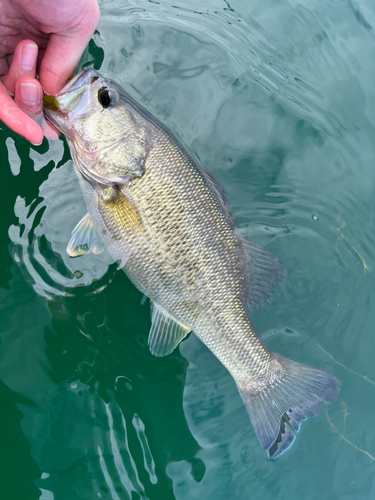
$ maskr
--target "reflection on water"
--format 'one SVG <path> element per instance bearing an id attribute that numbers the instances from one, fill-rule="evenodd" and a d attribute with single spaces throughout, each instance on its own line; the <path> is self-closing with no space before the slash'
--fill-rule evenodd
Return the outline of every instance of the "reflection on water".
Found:
<path id="1" fill-rule="evenodd" d="M 328 419 L 323 415 L 304 424 L 293 449 L 276 461 L 267 460 L 257 441 L 232 378 L 193 333 L 172 356 L 154 359 L 148 351 L 149 305 L 106 254 L 69 259 L 65 251 L 71 231 L 86 211 L 65 141 L 59 140 L 34 148 L 4 129 L 0 137 L 4 191 L 0 224 L 0 297 L 1 331 L 0 388 L 4 409 L 0 415 L 1 453 L 0 498 L 84 499 L 258 499 L 373 498 L 375 494 L 373 466 L 368 456 L 375 456 L 375 435 L 373 431 L 374 387 L 355 372 L 375 381 L 373 361 L 375 311 L 373 285 L 374 254 L 374 168 L 375 79 L 374 50 L 375 9 L 372 1 L 234 1 L 210 0 L 204 3 L 194 1 L 102 0 L 102 21 L 82 60 L 116 79 L 181 138 L 200 163 L 225 186 L 237 224 L 244 235 L 268 248 L 282 260 L 288 274 L 269 311 L 252 317 L 268 346 L 284 355 L 333 373 L 342 381 L 341 400 L 330 407 Z"/>
<path id="2" fill-rule="evenodd" d="M 90 254 L 92 258 L 78 260 L 70 259 L 66 252 L 67 243 L 70 239 L 71 231 L 87 211 L 80 189 L 76 182 L 73 164 L 70 160 L 64 167 L 52 170 L 48 177 L 40 187 L 38 198 L 27 207 L 23 198 L 18 197 L 14 208 L 15 214 L 18 218 L 18 224 L 9 227 L 9 236 L 15 245 L 13 257 L 16 261 L 21 262 L 25 277 L 34 288 L 37 293 L 49 299 L 57 295 L 66 295 L 70 287 L 89 285 L 95 278 L 100 277 L 107 271 L 108 264 L 114 261 L 105 252 L 100 259 Z M 54 141 L 58 144 L 62 145 L 61 141 Z"/>
<path id="3" fill-rule="evenodd" d="M 47 355 L 50 362 L 49 377 L 57 384 L 40 410 L 40 416 L 33 416 L 34 422 L 43 419 L 43 437 L 35 428 L 31 429 L 31 438 L 35 443 L 33 451 L 39 458 L 40 465 L 49 476 L 41 483 L 42 488 L 59 493 L 54 498 L 66 498 L 80 492 L 83 498 L 94 498 L 99 493 L 103 498 L 151 498 L 170 489 L 170 480 L 166 473 L 168 461 L 178 461 L 183 457 L 194 463 L 199 446 L 188 429 L 182 407 L 182 398 L 187 362 L 176 352 L 164 362 L 150 355 L 147 345 L 147 334 L 150 326 L 149 309 L 141 305 L 141 294 L 135 290 L 122 273 L 116 273 L 112 284 L 99 294 L 88 293 L 82 296 L 73 296 L 63 299 L 59 296 L 48 303 L 52 318 L 44 333 Z"/>

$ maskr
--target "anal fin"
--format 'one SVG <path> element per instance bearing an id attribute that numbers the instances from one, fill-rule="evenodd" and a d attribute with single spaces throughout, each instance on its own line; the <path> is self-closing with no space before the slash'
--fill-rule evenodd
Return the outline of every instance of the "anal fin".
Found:
<path id="1" fill-rule="evenodd" d="M 191 330 L 191 329 L 180 323 L 170 315 L 161 307 L 151 300 L 152 316 L 152 324 L 149 336 L 148 342 L 151 353 L 159 357 L 165 356 L 171 353 L 183 339 Z"/>
<path id="2" fill-rule="evenodd" d="M 90 252 L 97 254 L 103 253 L 104 245 L 99 235 L 95 229 L 88 213 L 80 220 L 80 221 L 73 230 L 69 243 L 66 250 L 70 257 L 78 257 Z"/>

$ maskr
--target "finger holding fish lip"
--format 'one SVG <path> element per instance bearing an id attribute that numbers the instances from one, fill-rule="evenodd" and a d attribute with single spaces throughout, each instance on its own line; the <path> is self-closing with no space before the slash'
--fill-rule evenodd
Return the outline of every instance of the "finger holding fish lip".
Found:
<path id="1" fill-rule="evenodd" d="M 43 136 L 50 140 L 56 139 L 60 136 L 60 132 L 56 129 L 52 123 L 46 121 L 43 114 L 42 102 L 43 96 L 43 89 L 38 81 L 29 77 L 22 77 L 15 83 L 15 101 L 24 112 L 34 121 L 29 126 L 33 133 L 37 131 L 38 137 L 43 134 L 39 141 L 31 140 L 34 144 L 39 144 L 43 141 Z M 25 136 L 26 139 L 30 140 L 29 138 Z M 39 132 L 40 128 L 43 132 Z"/>
<path id="2" fill-rule="evenodd" d="M 36 78 L 36 72 L 38 53 L 38 48 L 34 41 L 28 40 L 23 40 L 17 46 L 14 55 L 8 57 L 9 68 L 5 58 L 0 60 L 0 75 L 2 74 L 0 85 L 1 102 L 0 119 L 8 126 L 17 133 L 35 145 L 41 145 L 44 136 L 48 139 L 55 139 L 60 136 L 60 132 L 50 123 L 44 119 L 42 106 L 43 90 L 41 84 Z"/>
<path id="3" fill-rule="evenodd" d="M 16 133 L 22 136 L 33 144 L 36 145 L 41 145 L 43 138 L 43 132 L 37 123 L 22 110 L 10 96 L 4 86 L 0 82 L 0 98 L 1 102 L 0 115 L 0 119 Z"/>
<path id="4" fill-rule="evenodd" d="M 15 101 L 20 107 L 24 111 L 31 117 L 36 117 L 42 113 L 42 100 L 43 92 L 40 84 L 36 78 L 36 68 L 38 53 L 38 48 L 36 44 L 28 39 L 19 43 L 16 49 L 13 57 L 8 59 L 8 63 L 11 59 L 9 70 L 3 81 L 4 85 L 10 94 L 15 97 Z"/>
<path id="5" fill-rule="evenodd" d="M 28 76 L 24 76 L 15 81 L 15 101 L 20 107 L 24 111 L 31 117 L 35 119 L 39 119 L 42 115 L 42 103 L 43 91 L 41 86 L 39 82 L 33 78 Z"/>
<path id="6" fill-rule="evenodd" d="M 0 119 L 8 126 L 17 133 L 21 135 L 35 145 L 41 144 L 43 137 L 42 129 L 39 126 L 33 119 L 41 116 L 42 108 L 41 104 L 43 93 L 40 83 L 36 79 L 36 67 L 38 52 L 38 47 L 32 40 L 24 40 L 17 45 L 13 57 L 7 60 L 11 62 L 9 70 L 4 58 L 0 70 L 3 75 L 0 85 L 1 102 L 0 115 Z M 15 97 L 14 101 L 11 96 Z"/>

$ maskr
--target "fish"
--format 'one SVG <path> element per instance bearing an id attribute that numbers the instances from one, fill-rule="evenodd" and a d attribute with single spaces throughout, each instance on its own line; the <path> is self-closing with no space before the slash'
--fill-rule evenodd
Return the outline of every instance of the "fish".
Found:
<path id="1" fill-rule="evenodd" d="M 264 312 L 283 281 L 284 267 L 280 260 L 266 249 L 242 236 L 234 221 L 225 193 L 215 179 L 204 170 L 176 137 L 167 128 L 115 82 L 89 67 L 79 72 L 57 95 L 44 97 L 44 116 L 66 137 L 88 212 L 73 230 L 66 250 L 71 257 L 78 257 L 89 252 L 100 254 L 105 247 L 136 287 L 151 300 L 151 327 L 148 339 L 148 346 L 152 354 L 159 357 L 169 355 L 189 333 L 193 332 L 212 352 L 228 370 L 234 379 L 259 441 L 268 457 L 275 458 L 291 447 L 303 419 L 320 414 L 338 395 L 340 383 L 333 375 L 286 358 L 268 348 L 251 322 L 250 311 Z"/>

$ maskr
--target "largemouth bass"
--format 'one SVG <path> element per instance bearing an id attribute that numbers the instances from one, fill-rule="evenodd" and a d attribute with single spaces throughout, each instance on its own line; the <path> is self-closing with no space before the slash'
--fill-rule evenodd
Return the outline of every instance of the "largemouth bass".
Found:
<path id="1" fill-rule="evenodd" d="M 168 130 L 113 82 L 88 67 L 79 73 L 57 96 L 44 96 L 45 115 L 66 137 L 89 213 L 74 228 L 67 250 L 70 256 L 75 257 L 89 252 L 100 253 L 105 246 L 138 289 L 151 299 L 152 323 L 148 341 L 151 352 L 158 357 L 170 354 L 187 334 L 193 331 L 230 372 L 236 383 L 258 438 L 268 456 L 276 457 L 290 447 L 303 419 L 317 415 L 336 398 L 340 387 L 339 381 L 328 373 L 290 360 L 270 350 L 261 339 L 251 321 L 248 309 L 263 311 L 280 285 L 284 274 L 282 263 L 268 251 L 244 238 L 237 229 L 221 187 L 196 162 Z"/>

